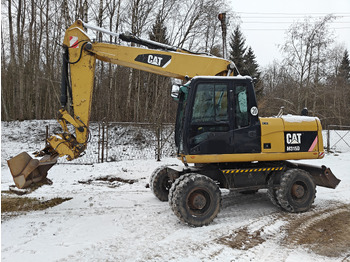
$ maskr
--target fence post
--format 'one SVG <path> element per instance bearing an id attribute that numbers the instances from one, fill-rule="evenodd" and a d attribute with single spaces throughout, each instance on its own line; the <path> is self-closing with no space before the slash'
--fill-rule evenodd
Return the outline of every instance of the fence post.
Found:
<path id="1" fill-rule="evenodd" d="M 99 130 L 98 149 L 98 162 L 101 163 L 99 162 L 103 163 L 105 159 L 105 153 L 106 155 L 106 159 L 107 161 L 108 153 L 108 124 L 105 124 L 107 123 L 103 121 L 99 123 Z"/>
<path id="2" fill-rule="evenodd" d="M 330 127 L 328 124 L 327 129 L 327 153 L 331 152 L 330 151 Z"/>
<path id="3" fill-rule="evenodd" d="M 108 151 L 109 137 L 109 133 L 108 131 L 109 125 L 108 121 L 106 124 L 106 161 L 108 161 Z"/>
<path id="4" fill-rule="evenodd" d="M 97 144 L 98 142 L 98 163 L 100 163 L 100 142 L 101 144 L 100 137 L 101 129 L 101 125 L 102 124 L 98 123 L 98 135 L 99 133 Z"/>
<path id="5" fill-rule="evenodd" d="M 157 161 L 160 161 L 161 149 L 161 124 L 158 123 L 156 129 L 157 127 L 156 131 L 157 141 L 157 151 L 156 149 L 157 155 Z"/>
<path id="6" fill-rule="evenodd" d="M 102 150 L 101 155 L 101 163 L 105 162 L 104 161 L 104 154 L 105 138 L 105 126 L 103 121 L 102 123 L 102 139 L 101 152 Z"/>

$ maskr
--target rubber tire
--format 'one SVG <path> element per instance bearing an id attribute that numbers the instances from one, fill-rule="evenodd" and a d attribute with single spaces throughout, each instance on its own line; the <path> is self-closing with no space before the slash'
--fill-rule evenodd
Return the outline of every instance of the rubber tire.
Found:
<path id="1" fill-rule="evenodd" d="M 184 175 L 179 181 L 178 184 L 174 187 L 174 191 L 171 199 L 172 203 L 172 208 L 176 216 L 183 222 L 193 226 L 198 227 L 210 224 L 215 218 L 220 211 L 221 203 L 221 192 L 217 184 L 209 177 L 203 175 L 192 173 Z M 201 199 L 205 198 L 204 207 L 198 208 L 191 207 L 190 199 L 200 195 Z M 194 204 L 197 201 L 193 200 Z"/>
<path id="2" fill-rule="evenodd" d="M 278 202 L 283 209 L 289 212 L 295 213 L 298 212 L 304 212 L 310 209 L 314 201 L 316 193 L 315 184 L 310 174 L 304 170 L 298 169 L 288 169 L 281 177 L 280 184 L 280 188 L 276 191 L 277 197 Z M 302 187 L 304 191 L 303 196 L 298 199 L 292 192 L 293 185 L 298 185 Z"/>
<path id="3" fill-rule="evenodd" d="M 272 203 L 274 205 L 279 208 L 281 208 L 281 206 L 278 201 L 277 196 L 277 189 L 275 188 L 273 188 L 273 176 L 271 176 L 268 182 L 268 189 L 267 193 L 268 197 Z"/>
<path id="4" fill-rule="evenodd" d="M 167 172 L 167 166 L 161 166 L 154 170 L 150 178 L 150 186 L 151 190 L 156 197 L 161 201 L 166 202 L 164 201 L 168 201 L 168 198 L 169 190 L 171 186 Z"/>
<path id="5" fill-rule="evenodd" d="M 175 212 L 173 208 L 173 201 L 175 193 L 177 187 L 184 179 L 190 175 L 192 174 L 190 173 L 188 174 L 183 175 L 178 178 L 173 182 L 171 187 L 169 191 L 168 200 L 170 206 L 173 212 Z"/>

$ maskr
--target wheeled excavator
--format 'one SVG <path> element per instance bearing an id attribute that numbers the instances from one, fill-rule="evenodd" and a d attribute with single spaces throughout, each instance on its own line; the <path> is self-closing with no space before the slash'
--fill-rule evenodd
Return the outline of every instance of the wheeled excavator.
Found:
<path id="1" fill-rule="evenodd" d="M 321 122 L 317 117 L 282 115 L 271 117 L 259 117 L 253 80 L 250 76 L 233 75 L 234 63 L 228 60 L 206 54 L 202 54 L 140 38 L 129 34 L 117 34 L 82 22 L 78 20 L 65 31 L 62 72 L 60 108 L 58 121 L 62 128 L 62 133 L 53 135 L 47 139 L 47 146 L 35 154 L 42 159 L 33 159 L 28 153 L 24 152 L 7 161 L 16 186 L 20 188 L 25 188 L 46 178 L 48 170 L 56 163 L 58 158 L 66 156 L 67 160 L 73 160 L 82 155 L 87 146 L 89 133 L 89 128 L 96 59 L 115 64 L 183 80 L 183 85 L 174 85 L 172 89 L 172 97 L 178 101 L 178 106 L 175 127 L 175 142 L 179 159 L 183 162 L 184 166 L 163 166 L 155 170 L 150 177 L 150 187 L 156 197 L 162 201 L 168 201 L 175 215 L 182 221 L 192 226 L 201 226 L 210 224 L 220 211 L 222 188 L 245 193 L 253 193 L 261 189 L 267 189 L 267 193 L 272 202 L 283 210 L 290 212 L 303 212 L 309 210 L 315 198 L 315 185 L 334 189 L 340 182 L 327 167 L 302 164 L 288 161 L 303 159 L 319 159 L 324 157 Z M 119 37 L 122 41 L 132 42 L 148 48 L 124 46 L 116 44 L 91 41 L 86 32 L 86 28 L 103 32 Z M 67 112 L 67 94 L 72 97 L 72 115 Z M 74 133 L 69 131 L 69 125 L 74 127 Z"/>

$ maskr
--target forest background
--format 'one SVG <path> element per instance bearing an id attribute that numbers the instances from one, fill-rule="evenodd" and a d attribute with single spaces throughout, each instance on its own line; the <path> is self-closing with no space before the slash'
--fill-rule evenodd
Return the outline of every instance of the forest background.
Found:
<path id="1" fill-rule="evenodd" d="M 260 67 L 252 48 L 246 44 L 244 33 L 240 28 L 240 17 L 232 10 L 228 10 L 227 0 L 108 0 L 3 0 L 2 5 L 1 38 L 1 120 L 55 119 L 59 106 L 62 53 L 61 45 L 65 29 L 77 19 L 99 26 L 114 32 L 124 32 L 128 31 L 137 36 L 188 49 L 195 52 L 205 52 L 222 57 L 222 34 L 218 14 L 224 6 L 230 21 L 228 28 L 228 58 L 234 61 L 242 75 L 249 75 L 256 78 L 256 92 L 258 100 L 260 116 L 274 116 L 283 107 L 286 114 L 299 114 L 304 107 L 309 108 L 309 114 L 320 118 L 324 127 L 328 125 L 350 125 L 350 65 L 348 51 L 344 46 L 336 42 L 329 26 L 337 17 L 333 15 L 321 16 L 316 18 L 306 17 L 290 25 L 289 29 L 285 32 L 286 40 L 279 48 L 283 58 L 265 67 Z M 171 79 L 140 71 L 99 61 L 96 66 L 95 83 L 91 120 L 130 122 L 174 123 L 177 105 L 170 97 Z M 104 41 L 127 46 L 117 38 L 89 31 L 99 41 Z"/>

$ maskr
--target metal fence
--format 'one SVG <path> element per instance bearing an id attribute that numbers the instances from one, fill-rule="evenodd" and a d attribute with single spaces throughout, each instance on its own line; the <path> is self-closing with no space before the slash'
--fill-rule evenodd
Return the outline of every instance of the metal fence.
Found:
<path id="1" fill-rule="evenodd" d="M 83 156 L 71 162 L 64 159 L 59 159 L 60 163 L 81 164 L 89 164 L 116 161 L 124 160 L 147 159 L 154 159 L 159 160 L 165 157 L 172 157 L 176 156 L 176 149 L 174 141 L 174 124 L 133 123 L 117 122 L 92 122 L 90 125 L 90 136 L 88 145 Z"/>
<path id="2" fill-rule="evenodd" d="M 148 159 L 154 159 L 159 160 L 165 157 L 176 157 L 176 149 L 174 141 L 174 124 L 129 123 L 121 122 L 91 122 L 90 127 L 91 135 L 85 155 L 71 162 L 62 158 L 58 161 L 61 163 L 80 164 L 89 164 L 125 160 Z M 350 126 L 329 125 L 323 132 L 324 144 L 325 149 L 328 153 L 335 152 L 350 152 Z"/>
<path id="3" fill-rule="evenodd" d="M 325 148 L 328 153 L 333 152 L 350 152 L 350 126 L 336 125 L 328 125 L 326 132 L 326 137 L 325 133 L 323 136 L 327 138 L 326 139 L 326 144 Z"/>

